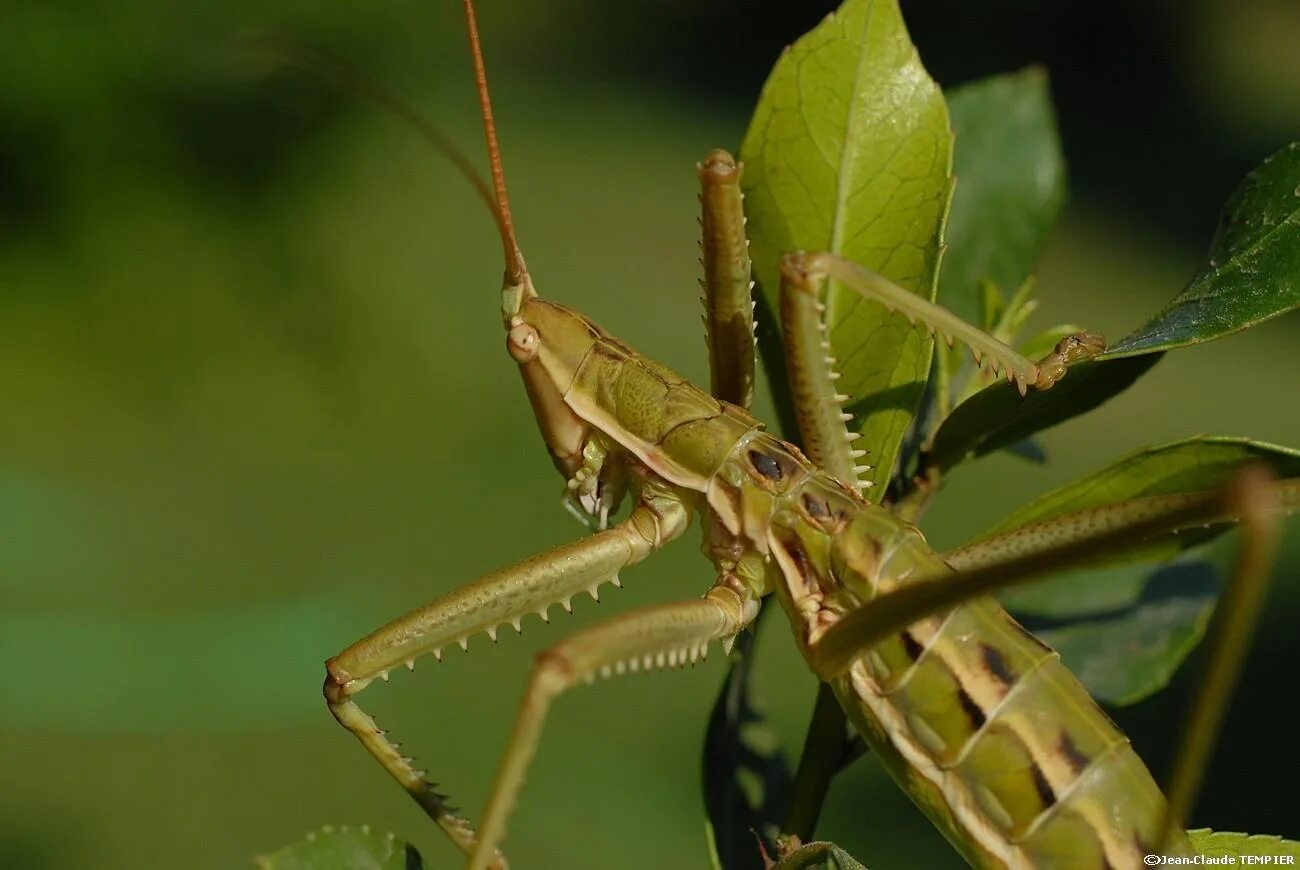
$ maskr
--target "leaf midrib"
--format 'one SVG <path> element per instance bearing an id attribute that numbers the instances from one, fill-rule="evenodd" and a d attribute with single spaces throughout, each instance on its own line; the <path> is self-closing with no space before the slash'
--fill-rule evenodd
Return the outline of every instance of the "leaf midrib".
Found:
<path id="1" fill-rule="evenodd" d="M 857 97 L 868 58 L 868 36 L 877 0 L 868 0 L 859 39 L 861 48 L 853 82 L 849 94 L 849 109 L 846 121 L 837 174 L 836 194 L 829 251 L 841 255 L 845 217 L 848 211 L 846 207 L 851 144 L 855 138 L 851 132 L 855 130 L 860 101 Z M 834 324 L 842 319 L 834 298 L 828 298 L 828 319 Z M 857 299 L 850 300 L 849 311 L 856 305 Z"/>

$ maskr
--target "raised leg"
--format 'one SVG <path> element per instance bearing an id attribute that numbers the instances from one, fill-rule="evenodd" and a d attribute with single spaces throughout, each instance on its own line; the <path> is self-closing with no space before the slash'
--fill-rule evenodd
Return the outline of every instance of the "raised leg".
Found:
<path id="1" fill-rule="evenodd" d="M 1272 485 L 1271 476 L 1256 467 L 1235 480 L 1228 493 L 1230 511 L 1240 517 L 1241 539 L 1233 575 L 1224 589 L 1208 632 L 1205 670 L 1180 734 L 1165 792 L 1167 796 L 1166 838 L 1185 827 L 1222 725 L 1223 717 L 1236 685 L 1271 576 L 1281 525 L 1278 509 L 1278 492 Z"/>
<path id="2" fill-rule="evenodd" d="M 556 697 L 576 684 L 643 668 L 683 666 L 705 655 L 709 642 L 733 638 L 757 613 L 757 604 L 729 585 L 720 583 L 702 599 L 649 607 L 612 619 L 584 631 L 539 654 L 506 751 L 502 759 L 484 817 L 480 839 L 470 860 L 470 870 L 484 870 L 504 835 L 506 823 L 534 754 L 549 707 Z"/>
<path id="3" fill-rule="evenodd" d="M 958 340 L 970 349 L 978 364 L 986 360 L 994 369 L 1003 371 L 1007 379 L 1016 383 L 1023 395 L 1029 385 L 1039 389 L 1048 389 L 1063 376 L 1068 364 L 1097 355 L 1105 348 L 1101 336 L 1085 333 L 1070 336 L 1060 342 L 1051 354 L 1037 362 L 1030 361 L 999 340 L 962 320 L 944 308 L 902 288 L 875 272 L 833 253 L 793 253 L 783 258 L 781 265 L 783 283 L 793 285 L 814 296 L 827 277 L 835 279 L 864 297 L 883 304 L 942 337 L 949 345 Z"/>
<path id="4" fill-rule="evenodd" d="M 332 715 L 359 739 L 366 750 L 401 784 L 462 851 L 470 854 L 477 840 L 472 825 L 458 814 L 413 763 L 352 699 L 376 678 L 386 679 L 391 668 L 404 664 L 413 669 L 415 657 L 431 652 L 440 659 L 443 647 L 456 643 L 467 650 L 470 636 L 483 631 L 494 639 L 499 626 L 509 623 L 518 631 L 523 617 L 535 613 L 547 620 L 547 609 L 558 602 L 569 610 L 572 596 L 586 592 L 597 598 L 599 584 L 618 581 L 618 571 L 636 563 L 683 532 L 691 519 L 687 508 L 668 490 L 648 486 L 642 493 L 640 506 L 615 527 L 492 573 L 395 620 L 327 661 L 324 694 Z M 504 867 L 504 858 L 479 850 L 481 867 L 493 861 Z"/>
<path id="5" fill-rule="evenodd" d="M 711 392 L 715 397 L 748 409 L 752 403 L 755 368 L 755 348 L 751 269 L 740 185 L 743 168 L 727 151 L 715 150 L 697 168 L 701 189 L 701 261 L 703 268 L 702 286 L 707 340 L 710 354 Z"/>

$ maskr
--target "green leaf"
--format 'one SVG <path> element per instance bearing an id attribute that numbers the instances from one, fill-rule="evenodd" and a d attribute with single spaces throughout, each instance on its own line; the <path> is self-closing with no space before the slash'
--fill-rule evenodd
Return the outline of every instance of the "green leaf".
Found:
<path id="1" fill-rule="evenodd" d="M 1209 265 L 1149 323 L 1113 347 L 1108 356 L 1165 350 L 1216 339 L 1300 307 L 1300 143 L 1292 143 L 1267 159 L 1248 175 L 1226 204 L 1211 248 Z"/>
<path id="2" fill-rule="evenodd" d="M 253 862 L 261 870 L 420 870 L 424 865 L 420 855 L 412 845 L 398 839 L 391 833 L 379 833 L 364 825 L 360 826 L 325 826 L 318 832 L 309 833 L 305 839 L 270 854 L 256 857 Z"/>
<path id="3" fill-rule="evenodd" d="M 828 842 L 814 842 L 806 845 L 793 852 L 774 865 L 773 870 L 866 870 L 865 866 L 859 862 L 838 846 Z"/>
<path id="4" fill-rule="evenodd" d="M 934 297 L 942 232 L 951 190 L 951 135 L 944 99 L 921 65 L 903 23 L 896 0 L 849 0 L 782 55 L 765 85 L 741 150 L 754 272 L 773 309 L 779 309 L 779 257 L 791 251 L 834 251 L 862 264 L 929 299 Z M 881 494 L 895 464 L 901 442 L 920 402 L 931 359 L 932 339 L 903 319 L 833 283 L 829 289 L 827 316 L 833 353 L 842 366 L 838 389 L 858 400 L 852 409 L 873 453 L 871 479 Z"/>
<path id="5" fill-rule="evenodd" d="M 764 867 L 759 842 L 772 846 L 787 810 L 791 786 L 791 773 L 786 759 L 753 700 L 751 690 L 753 640 L 769 608 L 761 612 L 753 631 L 740 634 L 733 652 L 733 660 L 712 711 L 706 731 L 702 763 L 703 785 L 710 847 L 714 866 L 723 870 L 746 870 Z"/>
<path id="6" fill-rule="evenodd" d="M 958 406 L 940 427 L 933 440 L 929 463 L 942 472 L 970 457 L 983 455 L 1097 407 L 1129 386 L 1159 360 L 1163 352 L 1225 336 L 1300 306 L 1300 148 L 1294 143 L 1268 159 L 1251 173 L 1226 205 L 1211 250 L 1210 264 L 1159 316 L 1092 362 L 1074 366 L 1063 380 L 1047 392 L 1032 392 L 1023 399 L 1007 383 L 989 387 Z"/>
<path id="7" fill-rule="evenodd" d="M 1200 561 L 1167 566 L 1144 578 L 1131 568 L 1127 573 L 1140 584 L 1139 596 L 1132 604 L 1118 609 L 1098 612 L 1060 622 L 1038 618 L 1006 596 L 1000 596 L 1027 629 L 1059 652 L 1063 661 L 1095 698 L 1116 707 L 1136 703 L 1164 688 L 1204 635 L 1219 591 L 1218 573 L 1213 566 Z M 1072 602 L 1049 601 L 1049 605 L 1093 606 L 1091 585 L 1075 574 L 1066 579 L 1074 582 L 1054 584 L 1061 589 L 1069 585 Z M 1080 590 L 1086 590 L 1090 598 L 1081 600 Z"/>
<path id="8" fill-rule="evenodd" d="M 1046 75 L 1042 68 L 1032 67 L 1016 73 L 990 77 L 948 92 L 948 100 L 955 137 L 954 171 L 957 181 L 946 232 L 947 249 L 939 282 L 938 301 L 972 323 L 979 313 L 979 284 L 984 279 L 1004 288 L 1018 288 L 1036 265 L 1066 196 L 1066 172 Z"/>
<path id="9" fill-rule="evenodd" d="M 1091 362 L 1072 366 L 1064 379 L 1047 391 L 1030 390 L 1023 398 L 1015 387 L 1003 382 L 982 390 L 958 406 L 941 424 L 932 442 L 926 460 L 931 468 L 945 472 L 963 461 L 999 450 L 1099 406 L 1128 387 L 1159 360 L 1161 354 L 1148 354 L 1101 363 Z"/>
<path id="10" fill-rule="evenodd" d="M 1249 835 L 1241 833 L 1215 832 L 1208 829 L 1194 829 L 1187 832 L 1193 848 L 1202 855 L 1217 857 L 1266 856 L 1278 857 L 1286 856 L 1291 858 L 1290 864 L 1295 864 L 1300 857 L 1300 843 L 1271 835 Z"/>

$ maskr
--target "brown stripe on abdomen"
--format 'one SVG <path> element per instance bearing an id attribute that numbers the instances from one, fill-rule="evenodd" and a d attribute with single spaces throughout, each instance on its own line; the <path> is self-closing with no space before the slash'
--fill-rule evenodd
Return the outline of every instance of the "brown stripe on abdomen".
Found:
<path id="1" fill-rule="evenodd" d="M 904 650 L 910 660 L 914 663 L 920 660 L 925 648 L 922 645 L 909 630 L 903 630 L 900 634 L 900 639 Z"/>
<path id="2" fill-rule="evenodd" d="M 1146 844 L 1157 841 L 1165 806 L 1163 797 L 1145 767 L 1125 740 L 1090 760 L 1069 792 L 1052 809 L 1041 817 L 1021 844 L 1025 854 L 1038 866 L 1141 867 L 1143 857 L 1151 850 Z M 1180 835 L 1167 851 L 1171 855 L 1184 856 L 1193 854 L 1186 839 Z"/>
<path id="3" fill-rule="evenodd" d="M 1056 802 L 1056 795 L 1041 765 L 1035 760 L 1031 759 L 1029 763 L 1029 769 L 1036 793 L 1043 808 L 1047 810 L 1054 806 Z"/>
<path id="4" fill-rule="evenodd" d="M 1002 654 L 997 648 L 987 643 L 980 643 L 982 661 L 986 671 L 996 680 L 1005 687 L 1010 687 L 1015 681 L 1016 675 Z"/>
<path id="5" fill-rule="evenodd" d="M 1023 839 L 1059 812 L 1062 795 L 1074 803 L 1097 761 L 1127 741 L 1106 718 L 1079 714 L 1092 706 L 1090 697 L 1070 672 L 1053 657 L 1022 678 L 1014 685 L 955 767 L 989 817 L 998 823 L 1013 841 Z"/>
<path id="6" fill-rule="evenodd" d="M 1089 757 L 1076 746 L 1068 730 L 1063 728 L 1060 733 L 1057 745 L 1057 751 L 1069 766 L 1077 773 L 1082 773 L 1087 767 L 1090 761 Z"/>
<path id="7" fill-rule="evenodd" d="M 899 644 L 912 663 L 908 673 L 887 692 L 886 697 L 903 715 L 912 736 L 939 766 L 946 766 L 954 762 L 972 737 L 986 724 L 988 709 L 966 683 L 960 662 L 955 662 L 942 642 L 944 632 L 941 628 L 931 639 L 928 647 L 923 648 L 910 630 L 899 634 Z"/>
<path id="8" fill-rule="evenodd" d="M 987 721 L 986 713 L 979 705 L 965 688 L 959 688 L 957 694 L 959 705 L 969 721 L 973 732 L 978 731 Z"/>

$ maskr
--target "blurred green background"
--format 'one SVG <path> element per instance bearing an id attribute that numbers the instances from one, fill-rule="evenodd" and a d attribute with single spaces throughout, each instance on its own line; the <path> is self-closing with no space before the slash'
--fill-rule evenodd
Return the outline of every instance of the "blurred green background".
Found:
<path id="1" fill-rule="evenodd" d="M 493 568 L 581 533 L 565 512 L 497 324 L 499 253 L 488 216 L 470 190 L 408 130 L 323 83 L 249 59 L 237 39 L 264 32 L 334 51 L 435 118 L 477 156 L 479 135 L 458 2 L 335 4 L 10 3 L 0 26 L 0 715 L 0 867 L 236 867 L 327 822 L 368 822 L 414 839 L 434 867 L 454 866 L 453 854 L 412 803 L 328 717 L 319 695 L 323 659 L 396 614 Z M 696 303 L 695 161 L 716 145 L 737 146 L 760 83 L 780 47 L 813 24 L 831 5 L 711 0 L 608 5 L 589 0 L 483 2 L 482 17 L 520 238 L 543 293 L 583 310 L 630 343 L 696 379 L 707 380 Z M 1300 132 L 1300 19 L 1291 0 L 903 2 L 923 57 L 944 85 L 1038 61 L 1052 71 L 1075 193 L 1041 270 L 1039 327 L 1070 320 L 1118 337 L 1177 292 L 1198 266 L 1220 204 L 1247 169 Z M 702 729 L 725 667 L 715 654 L 703 668 L 611 682 L 564 698 L 553 715 L 507 844 L 519 867 L 706 867 L 698 777 Z M 1140 446 L 1205 432 L 1300 444 L 1300 405 L 1295 401 L 1298 322 L 1290 317 L 1210 346 L 1178 352 L 1101 411 L 1046 434 L 1047 467 L 997 455 L 958 471 L 925 526 L 938 546 L 957 544 L 1024 500 Z M 611 609 L 698 594 L 712 579 L 690 540 L 627 575 L 626 590 L 577 604 L 575 615 L 422 667 L 364 696 L 378 718 L 476 816 L 536 649 Z M 1222 829 L 1300 836 L 1285 777 L 1300 761 L 1277 694 L 1296 682 L 1300 544 L 1294 523 L 1286 561 L 1194 822 Z M 873 868 L 953 867 L 957 860 L 867 758 L 836 783 L 821 830 Z M 781 742 L 797 751 L 815 690 L 777 619 L 759 641 L 759 683 Z M 1158 769 L 1186 693 L 1186 678 L 1168 693 L 1117 716 Z"/>

